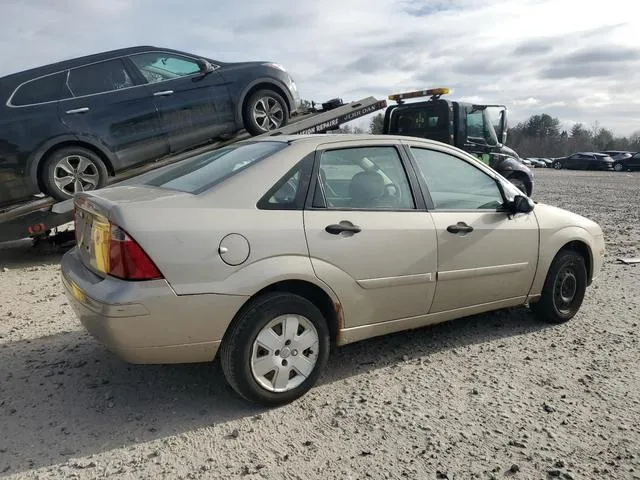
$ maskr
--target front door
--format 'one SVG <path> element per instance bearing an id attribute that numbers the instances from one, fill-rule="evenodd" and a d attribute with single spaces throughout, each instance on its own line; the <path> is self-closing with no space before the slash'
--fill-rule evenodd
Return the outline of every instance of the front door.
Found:
<path id="1" fill-rule="evenodd" d="M 156 100 L 157 107 L 161 115 L 163 131 L 168 138 L 172 152 L 177 152 L 215 138 L 225 133 L 231 133 L 234 128 L 219 112 L 228 110 L 229 97 L 223 78 L 215 71 L 205 74 L 201 73 L 197 59 L 173 53 L 155 51 L 131 55 L 129 58 L 134 66 L 148 83 L 149 88 Z"/>
<path id="2" fill-rule="evenodd" d="M 160 157 L 168 153 L 168 143 L 161 131 L 160 119 L 155 106 L 155 100 L 144 85 L 137 85 L 131 71 L 127 68 L 121 59 L 117 58 L 72 69 L 68 72 L 67 85 L 74 97 L 62 99 L 58 105 L 60 119 L 71 133 L 82 139 L 87 139 L 108 149 L 115 157 L 117 163 L 114 167 L 119 169 Z"/>
<path id="3" fill-rule="evenodd" d="M 423 315 L 428 312 L 434 293 L 437 256 L 435 230 L 430 216 L 421 205 L 420 199 L 415 198 L 397 146 L 389 143 L 345 141 L 328 149 L 319 149 L 317 153 L 315 191 L 313 205 L 304 211 L 304 225 L 312 264 L 316 275 L 335 291 L 342 302 L 346 328 Z M 417 182 L 414 176 L 413 184 L 415 189 Z"/>
<path id="4" fill-rule="evenodd" d="M 626 165 L 631 168 L 636 169 L 640 169 L 640 153 L 635 153 L 632 157 L 625 161 L 624 161 Z"/>
<path id="5" fill-rule="evenodd" d="M 409 151 L 424 182 L 432 203 L 431 214 L 436 230 L 438 247 L 437 280 L 436 290 L 430 313 L 434 313 L 495 302 L 523 300 L 528 294 L 536 271 L 538 254 L 538 223 L 533 213 L 510 216 L 499 209 L 504 201 L 498 185 L 493 177 L 470 162 L 445 150 L 432 149 L 409 143 Z"/>

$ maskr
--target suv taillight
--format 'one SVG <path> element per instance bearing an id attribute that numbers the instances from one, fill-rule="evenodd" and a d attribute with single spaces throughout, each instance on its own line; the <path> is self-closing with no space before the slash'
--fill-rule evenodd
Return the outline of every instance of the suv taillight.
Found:
<path id="1" fill-rule="evenodd" d="M 116 225 L 111 224 L 108 250 L 109 254 L 108 269 L 107 273 L 112 276 L 126 280 L 150 280 L 163 278 L 161 273 L 153 262 L 136 241 L 121 228 Z"/>

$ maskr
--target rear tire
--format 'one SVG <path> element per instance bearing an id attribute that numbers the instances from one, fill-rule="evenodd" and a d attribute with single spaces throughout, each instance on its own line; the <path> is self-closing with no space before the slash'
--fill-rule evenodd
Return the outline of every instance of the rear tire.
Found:
<path id="1" fill-rule="evenodd" d="M 226 333 L 220 349 L 220 361 L 225 378 L 231 387 L 241 396 L 251 402 L 269 406 L 283 405 L 293 401 L 305 394 L 316 382 L 325 367 L 329 355 L 330 339 L 327 323 L 319 309 L 307 299 L 290 293 L 274 292 L 257 297 L 241 310 Z"/>
<path id="2" fill-rule="evenodd" d="M 561 250 L 554 259 L 547 274 L 539 302 L 531 304 L 531 310 L 541 319 L 550 323 L 558 324 L 566 322 L 572 318 L 579 310 L 583 301 L 587 284 L 587 273 L 584 257 L 579 253 L 572 250 Z"/>
<path id="3" fill-rule="evenodd" d="M 92 191 L 103 187 L 107 184 L 108 172 L 106 166 L 100 157 L 91 150 L 81 147 L 72 146 L 62 148 L 54 151 L 45 159 L 40 178 L 40 182 L 43 187 L 44 192 L 57 200 L 66 200 L 73 197 L 79 191 Z"/>
<path id="4" fill-rule="evenodd" d="M 289 110 L 286 102 L 279 94 L 272 90 L 266 89 L 262 89 L 257 91 L 250 95 L 245 104 L 243 111 L 243 120 L 246 130 L 253 136 L 260 135 L 272 130 L 285 126 L 289 120 Z"/>

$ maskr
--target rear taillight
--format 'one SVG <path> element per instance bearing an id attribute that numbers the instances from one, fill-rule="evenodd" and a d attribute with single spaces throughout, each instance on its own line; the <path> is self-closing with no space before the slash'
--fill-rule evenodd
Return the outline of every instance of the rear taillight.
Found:
<path id="1" fill-rule="evenodd" d="M 164 278 L 153 262 L 136 241 L 132 238 L 121 228 L 116 225 L 111 224 L 108 246 L 108 267 L 105 273 L 118 278 L 128 280 L 150 280 Z"/>

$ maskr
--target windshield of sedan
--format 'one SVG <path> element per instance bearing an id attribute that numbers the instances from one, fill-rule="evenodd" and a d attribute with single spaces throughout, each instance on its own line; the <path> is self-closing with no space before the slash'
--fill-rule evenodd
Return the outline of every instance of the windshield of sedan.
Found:
<path id="1" fill-rule="evenodd" d="M 148 181 L 146 185 L 176 190 L 188 193 L 198 194 L 208 189 L 269 156 L 285 148 L 288 144 L 284 142 L 278 142 L 264 141 L 226 147 L 210 152 L 198 155 L 192 158 L 181 162 L 161 175 Z"/>

